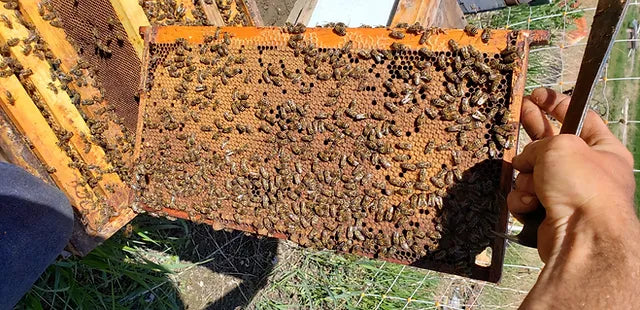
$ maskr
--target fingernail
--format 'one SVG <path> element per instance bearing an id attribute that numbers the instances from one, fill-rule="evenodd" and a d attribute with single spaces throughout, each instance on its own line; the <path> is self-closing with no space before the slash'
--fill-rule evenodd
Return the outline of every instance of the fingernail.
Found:
<path id="1" fill-rule="evenodd" d="M 521 197 L 521 201 L 523 204 L 528 205 L 533 201 L 534 197 L 529 195 L 525 195 Z"/>

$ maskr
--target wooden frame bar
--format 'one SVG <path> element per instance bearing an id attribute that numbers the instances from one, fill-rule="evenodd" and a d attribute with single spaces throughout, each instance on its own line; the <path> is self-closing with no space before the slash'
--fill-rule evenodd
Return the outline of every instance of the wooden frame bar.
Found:
<path id="1" fill-rule="evenodd" d="M 317 4 L 318 0 L 297 0 L 292 9 L 286 21 L 292 24 L 301 23 L 307 25 L 311 18 L 313 12 Z"/>
<path id="2" fill-rule="evenodd" d="M 264 26 L 264 23 L 259 10 L 257 3 L 253 0 L 238 0 L 243 3 L 245 14 L 250 17 L 251 25 L 254 26 L 261 27 L 259 26 Z"/>
<path id="3" fill-rule="evenodd" d="M 412 24 L 417 22 L 425 26 L 431 27 L 454 28 L 463 28 L 467 24 L 465 20 L 464 15 L 456 0 L 399 0 L 392 18 L 390 26 L 394 26 L 400 23 L 405 23 Z"/>
<path id="4" fill-rule="evenodd" d="M 26 143 L 23 136 L 11 122 L 8 116 L 1 108 L 0 111 L 0 150 L 5 160 L 26 170 L 33 175 L 54 186 L 55 184 L 41 163 L 31 149 L 30 145 Z"/>
<path id="5" fill-rule="evenodd" d="M 208 21 L 211 25 L 220 26 L 224 26 L 225 24 L 223 19 L 215 3 L 211 4 L 207 4 L 204 0 L 198 0 L 201 6 Z"/>
<path id="6" fill-rule="evenodd" d="M 140 27 L 150 26 L 150 23 L 144 11 L 137 1 L 125 0 L 110 0 L 113 7 L 126 32 L 130 42 L 134 48 L 139 59 L 141 60 L 144 48 L 144 42 L 142 38 L 139 34 Z"/>

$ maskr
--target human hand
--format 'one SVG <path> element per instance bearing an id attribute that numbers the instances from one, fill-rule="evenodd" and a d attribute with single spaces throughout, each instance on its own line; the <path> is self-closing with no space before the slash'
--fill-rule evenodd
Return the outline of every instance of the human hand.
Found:
<path id="1" fill-rule="evenodd" d="M 542 87 L 533 91 L 531 95 L 524 98 L 521 115 L 521 123 L 533 141 L 521 153 L 513 159 L 513 167 L 520 171 L 515 183 L 515 189 L 509 194 L 507 201 L 509 209 L 516 218 L 537 208 L 540 202 L 546 209 L 546 217 L 538 231 L 538 251 L 543 261 L 548 263 L 573 246 L 571 242 L 579 234 L 613 234 L 624 223 L 631 221 L 637 226 L 637 222 L 633 207 L 633 197 L 635 182 L 632 171 L 633 165 L 633 156 L 611 132 L 597 114 L 591 111 L 587 114 L 580 137 L 572 135 L 554 135 L 552 124 L 546 116 L 547 113 L 562 123 L 571 98 Z"/>

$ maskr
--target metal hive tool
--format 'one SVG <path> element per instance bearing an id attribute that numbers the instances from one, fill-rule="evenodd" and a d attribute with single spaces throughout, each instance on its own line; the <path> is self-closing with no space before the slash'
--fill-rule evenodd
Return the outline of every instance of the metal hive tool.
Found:
<path id="1" fill-rule="evenodd" d="M 503 199 L 510 189 L 512 173 L 509 163 L 514 154 L 528 47 L 536 32 L 493 31 L 490 37 L 471 28 L 466 30 L 358 28 L 349 30 L 342 27 L 306 29 L 290 25 L 285 28 L 152 27 L 144 29 L 145 45 L 134 171 L 139 208 L 160 216 L 178 217 L 208 224 L 291 240 L 305 247 L 330 249 L 492 281 L 500 278 L 505 241 L 494 238 L 490 230 L 505 231 L 507 215 Z M 492 250 L 492 261 L 489 267 L 475 265 L 475 256 L 489 246 Z"/>

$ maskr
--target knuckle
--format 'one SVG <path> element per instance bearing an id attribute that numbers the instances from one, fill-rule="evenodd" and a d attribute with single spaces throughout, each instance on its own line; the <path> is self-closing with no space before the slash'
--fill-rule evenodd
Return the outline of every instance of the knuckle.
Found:
<path id="1" fill-rule="evenodd" d="M 560 134 L 562 135 L 555 136 L 550 139 L 546 147 L 550 150 L 564 151 L 569 150 L 574 150 L 578 147 L 584 145 L 584 141 L 579 137 L 574 135 L 566 134 Z"/>

